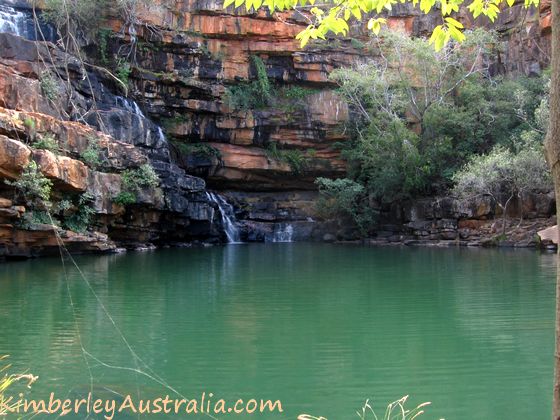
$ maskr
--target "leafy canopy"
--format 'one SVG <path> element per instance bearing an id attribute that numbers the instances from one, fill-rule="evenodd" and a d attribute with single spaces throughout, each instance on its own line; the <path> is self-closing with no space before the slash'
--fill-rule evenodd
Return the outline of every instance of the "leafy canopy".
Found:
<path id="1" fill-rule="evenodd" d="M 377 35 L 380 31 L 382 26 L 387 20 L 382 16 L 382 12 L 391 11 L 393 6 L 398 3 L 408 3 L 419 8 L 425 14 L 438 9 L 442 17 L 442 23 L 434 28 L 430 41 L 438 52 L 452 39 L 461 43 L 466 37 L 462 32 L 464 26 L 451 15 L 459 11 L 460 7 L 465 5 L 474 18 L 483 15 L 493 22 L 497 17 L 505 3 L 511 7 L 515 0 L 441 0 L 326 0 L 316 4 L 316 0 L 224 0 L 224 9 L 233 4 L 236 9 L 243 6 L 248 10 L 252 9 L 256 10 L 262 7 L 268 8 L 271 14 L 277 11 L 295 10 L 301 13 L 310 24 L 296 36 L 303 48 L 310 40 L 326 38 L 327 33 L 332 33 L 336 35 L 347 35 L 349 30 L 349 22 L 353 19 L 360 21 L 367 19 L 367 28 Z M 540 0 L 524 0 L 525 7 L 538 6 Z"/>

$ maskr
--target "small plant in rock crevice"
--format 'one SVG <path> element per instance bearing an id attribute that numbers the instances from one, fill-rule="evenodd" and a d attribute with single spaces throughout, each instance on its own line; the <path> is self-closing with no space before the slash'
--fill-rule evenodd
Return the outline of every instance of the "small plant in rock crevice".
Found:
<path id="1" fill-rule="evenodd" d="M 27 164 L 19 178 L 15 181 L 5 180 L 6 184 L 15 188 L 17 194 L 21 196 L 25 200 L 27 205 L 46 208 L 50 207 L 50 198 L 52 190 L 52 182 L 41 173 L 36 162 L 32 161 Z"/>
<path id="2" fill-rule="evenodd" d="M 40 135 L 31 145 L 36 149 L 48 150 L 55 152 L 59 150 L 59 145 L 53 134 L 49 133 Z"/>
<path id="3" fill-rule="evenodd" d="M 214 158 L 221 159 L 221 154 L 219 150 L 207 144 L 201 143 L 184 143 L 177 141 L 173 141 L 173 145 L 177 148 L 179 152 L 185 155 L 190 156 L 194 156 L 206 158 L 210 159 Z"/>
<path id="4" fill-rule="evenodd" d="M 40 75 L 39 80 L 42 94 L 50 101 L 53 102 L 57 99 L 58 93 L 58 85 L 55 76 L 49 71 L 45 71 Z"/>
<path id="5" fill-rule="evenodd" d="M 266 153 L 269 158 L 285 163 L 289 165 L 293 173 L 297 175 L 303 173 L 308 168 L 309 162 L 309 158 L 315 155 L 315 150 L 311 149 L 305 152 L 295 149 L 282 149 L 278 147 L 278 142 L 272 141 L 266 145 Z"/>
<path id="6" fill-rule="evenodd" d="M 129 79 L 132 72 L 132 68 L 130 63 L 125 60 L 126 59 L 119 58 L 117 61 L 116 75 L 117 77 L 122 83 L 125 87 L 127 87 L 129 83 Z"/>
<path id="7" fill-rule="evenodd" d="M 137 194 L 141 189 L 148 188 L 156 188 L 160 182 L 158 175 L 150 164 L 144 164 L 138 168 L 126 170 L 121 174 L 122 180 L 122 188 L 120 193 L 112 199 L 117 204 L 125 206 L 137 202 Z"/>
<path id="8" fill-rule="evenodd" d="M 65 209 L 61 209 L 63 213 L 62 218 L 62 226 L 66 229 L 76 232 L 81 233 L 86 231 L 90 225 L 93 217 L 95 214 L 95 210 L 92 205 L 92 203 L 94 196 L 87 192 L 80 195 L 75 206 L 68 201 Z M 69 209 L 73 210 L 69 214 L 65 214 Z"/>
<path id="9" fill-rule="evenodd" d="M 256 80 L 239 84 L 234 86 L 228 87 L 225 94 L 225 102 L 232 108 L 238 110 L 246 110 L 259 109 L 268 106 L 272 97 L 272 86 L 267 75 L 266 67 L 262 59 L 257 56 L 252 56 L 251 60 L 256 70 Z"/>
<path id="10" fill-rule="evenodd" d="M 94 136 L 89 136 L 87 140 L 88 140 L 88 144 L 86 149 L 80 154 L 81 160 L 88 166 L 93 169 L 96 169 L 101 166 L 103 162 L 102 155 L 102 149 L 99 143 L 99 139 Z"/>

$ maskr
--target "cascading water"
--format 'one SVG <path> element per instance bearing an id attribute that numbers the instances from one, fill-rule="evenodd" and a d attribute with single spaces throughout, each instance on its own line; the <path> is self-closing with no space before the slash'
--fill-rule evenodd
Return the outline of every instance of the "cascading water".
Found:
<path id="1" fill-rule="evenodd" d="M 293 226 L 290 224 L 285 224 L 281 223 L 277 225 L 276 224 L 273 234 L 272 238 L 272 242 L 292 242 L 293 234 Z"/>
<path id="2" fill-rule="evenodd" d="M 224 198 L 219 195 L 212 192 L 206 192 L 207 195 L 210 201 L 216 203 L 220 211 L 223 225 L 228 241 L 228 243 L 240 243 L 240 235 L 239 230 L 235 223 L 235 216 L 233 206 L 227 202 Z"/>
<path id="3" fill-rule="evenodd" d="M 117 107 L 120 107 L 125 109 L 131 113 L 145 119 L 146 118 L 144 114 L 136 102 L 128 99 L 121 96 L 116 96 L 115 99 L 115 103 Z"/>
<path id="4" fill-rule="evenodd" d="M 0 0 L 0 33 L 7 33 L 23 37 L 29 40 L 44 40 L 53 42 L 57 40 L 55 28 L 40 19 L 36 23 L 30 9 L 24 8 L 15 8 L 10 5 L 2 4 L 6 1 Z"/>
<path id="5" fill-rule="evenodd" d="M 8 6 L 0 5 L 0 32 L 9 33 L 14 34 L 19 36 L 23 36 L 26 29 L 26 24 L 27 16 L 22 12 L 18 11 L 13 8 Z"/>

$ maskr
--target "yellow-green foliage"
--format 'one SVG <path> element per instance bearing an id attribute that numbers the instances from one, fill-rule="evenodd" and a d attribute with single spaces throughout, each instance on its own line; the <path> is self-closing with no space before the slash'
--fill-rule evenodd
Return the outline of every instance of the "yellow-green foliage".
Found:
<path id="1" fill-rule="evenodd" d="M 311 12 L 311 23 L 296 36 L 303 48 L 310 40 L 320 39 L 325 40 L 328 33 L 346 36 L 349 31 L 349 24 L 351 20 L 361 21 L 367 19 L 367 26 L 375 35 L 380 32 L 382 25 L 386 24 L 386 19 L 378 15 L 392 9 L 392 5 L 397 4 L 397 0 L 327 0 L 321 3 L 320 7 L 313 7 L 315 0 L 224 0 L 223 8 L 225 8 L 233 4 L 235 8 L 244 6 L 247 10 L 265 7 L 271 12 L 305 8 Z M 427 14 L 437 9 L 441 14 L 442 23 L 434 28 L 430 41 L 434 46 L 436 50 L 441 50 L 451 39 L 461 43 L 465 37 L 462 31 L 464 26 L 450 15 L 456 13 L 463 4 L 469 4 L 464 10 L 468 10 L 474 18 L 483 15 L 493 22 L 502 10 L 501 5 L 504 0 L 476 0 L 467 2 L 463 0 L 400 0 L 399 3 L 409 3 L 415 6 L 419 5 L 421 11 Z M 524 0 L 525 7 L 538 6 L 540 0 Z M 508 6 L 513 6 L 515 0 L 505 0 Z"/>
<path id="2" fill-rule="evenodd" d="M 31 374 L 14 374 L 9 372 L 12 365 L 6 363 L 8 356 L 0 356 L 0 417 L 8 415 L 10 410 L 18 403 L 12 403 L 7 402 L 10 396 L 8 392 L 18 382 L 24 383 L 28 388 L 39 378 Z"/>

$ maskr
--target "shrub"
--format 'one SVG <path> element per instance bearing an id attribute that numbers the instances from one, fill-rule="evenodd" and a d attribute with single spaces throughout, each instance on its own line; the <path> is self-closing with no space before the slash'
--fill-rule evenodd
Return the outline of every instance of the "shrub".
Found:
<path id="1" fill-rule="evenodd" d="M 149 164 L 142 164 L 139 168 L 132 170 L 125 170 L 122 174 L 122 179 L 123 185 L 127 190 L 136 191 L 144 187 L 156 188 L 159 184 L 159 178 L 152 166 Z"/>
<path id="2" fill-rule="evenodd" d="M 326 178 L 317 178 L 315 181 L 319 189 L 320 196 L 317 205 L 317 209 L 321 215 L 326 218 L 341 218 L 345 220 L 349 219 L 353 223 L 359 228 L 362 234 L 367 234 L 369 230 L 375 222 L 375 213 L 369 204 L 367 194 L 364 187 L 351 179 L 343 178 L 333 180 Z"/>
<path id="3" fill-rule="evenodd" d="M 122 83 L 125 87 L 128 86 L 129 82 L 129 78 L 132 71 L 132 68 L 130 64 L 120 57 L 117 61 L 116 75 L 117 77 Z"/>
<path id="4" fill-rule="evenodd" d="M 127 191 L 122 191 L 113 198 L 113 201 L 117 204 L 124 206 L 135 203 L 136 201 L 136 196 L 134 193 Z"/>
<path id="5" fill-rule="evenodd" d="M 350 42 L 352 47 L 359 50 L 362 50 L 366 48 L 366 44 L 358 39 L 354 38 L 351 38 Z"/>
<path id="6" fill-rule="evenodd" d="M 49 71 L 43 71 L 40 76 L 39 79 L 41 90 L 44 96 L 50 101 L 56 101 L 58 94 L 58 85 L 55 76 Z"/>
<path id="7" fill-rule="evenodd" d="M 300 86 L 290 86 L 282 89 L 280 94 L 285 98 L 293 100 L 303 100 L 308 96 L 319 91 L 316 89 L 305 88 Z"/>
<path id="8" fill-rule="evenodd" d="M 273 141 L 267 143 L 266 148 L 266 153 L 269 158 L 288 164 L 294 174 L 301 174 L 307 169 L 308 163 L 308 157 L 314 154 L 314 150 L 309 153 L 303 153 L 302 151 L 294 149 L 280 149 L 277 142 Z"/>
<path id="9" fill-rule="evenodd" d="M 91 220 L 95 213 L 95 210 L 91 204 L 94 198 L 91 194 L 86 192 L 80 195 L 75 206 L 70 201 L 66 200 L 60 201 L 57 207 L 65 213 L 62 216 L 62 226 L 66 229 L 76 232 L 85 232 L 88 228 L 90 226 Z M 65 211 L 72 209 L 74 210 L 68 215 Z"/>
<path id="10" fill-rule="evenodd" d="M 32 229 L 35 225 L 40 224 L 44 224 L 49 225 L 58 226 L 59 222 L 55 218 L 50 215 L 48 211 L 34 209 L 25 213 L 19 223 L 19 226 L 23 229 Z"/>
<path id="11" fill-rule="evenodd" d="M 547 117 L 547 78 L 523 78 L 514 81 L 502 78 L 491 79 L 485 67 L 471 67 L 477 59 L 491 55 L 494 35 L 479 30 L 469 36 L 468 44 L 462 44 L 441 52 L 435 52 L 427 41 L 390 33 L 375 47 L 383 52 L 380 58 L 356 65 L 353 69 L 343 68 L 334 71 L 330 76 L 339 86 L 337 93 L 348 103 L 351 113 L 347 128 L 351 139 L 342 146 L 342 155 L 348 162 L 348 177 L 364 187 L 369 196 L 387 203 L 424 195 L 445 193 L 454 185 L 453 176 L 472 156 L 489 153 L 497 144 L 514 151 L 518 144 L 541 143 L 546 129 L 543 125 Z"/>
<path id="12" fill-rule="evenodd" d="M 99 27 L 103 14 L 102 12 L 106 6 L 106 0 L 45 0 L 44 5 L 43 19 L 55 26 L 60 33 L 71 33 L 76 37 L 93 38 Z"/>
<path id="13" fill-rule="evenodd" d="M 174 144 L 182 154 L 189 155 L 197 156 L 205 158 L 221 158 L 221 154 L 219 150 L 207 144 L 201 143 L 184 143 L 175 141 Z"/>
<path id="14" fill-rule="evenodd" d="M 282 159 L 289 165 L 292 170 L 293 174 L 300 174 L 304 172 L 307 168 L 308 164 L 308 160 L 306 156 L 299 150 L 292 149 L 290 150 L 282 150 Z"/>
<path id="15" fill-rule="evenodd" d="M 226 88 L 225 97 L 225 102 L 232 108 L 238 110 L 249 110 L 258 109 L 268 106 L 272 96 L 272 87 L 267 75 L 264 63 L 260 57 L 252 55 L 251 60 L 256 70 L 256 80 L 249 82 L 242 83 L 238 85 Z"/>
<path id="16" fill-rule="evenodd" d="M 30 117 L 25 117 L 23 121 L 25 127 L 29 130 L 35 130 L 36 126 L 35 120 Z"/>
<path id="17" fill-rule="evenodd" d="M 49 200 L 50 198 L 52 187 L 52 182 L 43 175 L 38 169 L 37 164 L 32 160 L 24 169 L 19 179 L 12 181 L 6 180 L 5 183 L 15 188 L 18 193 L 21 194 L 28 204 L 33 205 L 41 205 L 47 208 L 50 204 Z"/>
<path id="18" fill-rule="evenodd" d="M 485 155 L 474 156 L 462 169 L 455 174 L 453 178 L 455 182 L 454 193 L 463 200 L 470 200 L 479 196 L 488 196 L 502 209 L 503 219 L 503 234 L 505 234 L 505 222 L 508 206 L 515 197 L 522 199 L 524 194 L 528 192 L 542 192 L 552 190 L 552 182 L 548 167 L 545 161 L 542 146 L 538 145 L 527 145 L 516 152 L 497 146 L 489 153 Z"/>
<path id="19" fill-rule="evenodd" d="M 88 140 L 88 145 L 86 149 L 80 154 L 81 160 L 92 169 L 96 169 L 101 166 L 102 162 L 102 150 L 99 144 L 99 139 L 93 136 L 89 136 L 87 140 Z"/>
<path id="20" fill-rule="evenodd" d="M 108 47 L 109 41 L 113 36 L 113 31 L 109 28 L 101 28 L 98 33 L 99 54 L 102 65 L 106 66 L 109 64 Z"/>
<path id="21" fill-rule="evenodd" d="M 53 134 L 48 133 L 40 136 L 39 135 L 39 139 L 35 140 L 32 144 L 33 148 L 53 151 L 57 151 L 59 148 L 58 142 L 56 140 Z"/>
<path id="22" fill-rule="evenodd" d="M 122 174 L 122 188 L 120 193 L 112 199 L 114 202 L 124 206 L 135 203 L 137 199 L 137 193 L 143 188 L 154 188 L 158 186 L 160 181 L 158 176 L 150 164 L 145 164 L 134 170 L 125 170 Z"/>

